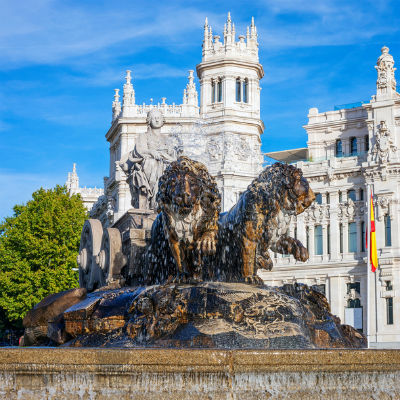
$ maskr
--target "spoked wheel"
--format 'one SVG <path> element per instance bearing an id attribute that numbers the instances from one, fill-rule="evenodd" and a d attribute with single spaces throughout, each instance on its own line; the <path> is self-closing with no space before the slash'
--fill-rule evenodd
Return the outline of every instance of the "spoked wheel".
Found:
<path id="1" fill-rule="evenodd" d="M 103 231 L 102 225 L 100 221 L 96 219 L 89 219 L 85 221 L 82 231 L 79 252 L 77 259 L 79 267 L 79 281 L 80 287 L 86 288 L 88 292 L 92 291 L 100 287 L 102 272 L 96 260 L 96 256 L 99 254 L 100 250 Z"/>
<path id="2" fill-rule="evenodd" d="M 101 286 L 105 286 L 121 279 L 121 270 L 128 260 L 122 253 L 122 244 L 120 230 L 113 228 L 108 228 L 103 231 L 103 234 L 101 244 L 101 249 L 96 260 L 101 270 Z"/>

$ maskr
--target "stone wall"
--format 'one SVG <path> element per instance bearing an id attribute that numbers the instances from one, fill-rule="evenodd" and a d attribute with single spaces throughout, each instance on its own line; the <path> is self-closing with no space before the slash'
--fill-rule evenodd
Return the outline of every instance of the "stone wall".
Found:
<path id="1" fill-rule="evenodd" d="M 393 350 L 373 350 L 357 351 L 351 350 L 267 351 L 253 350 L 231 351 L 209 350 L 166 350 L 156 349 L 138 350 L 118 349 L 4 348 L 0 350 L 0 399 L 69 399 L 162 399 L 192 399 L 234 400 L 277 399 L 387 399 L 400 398 L 400 352 Z"/>

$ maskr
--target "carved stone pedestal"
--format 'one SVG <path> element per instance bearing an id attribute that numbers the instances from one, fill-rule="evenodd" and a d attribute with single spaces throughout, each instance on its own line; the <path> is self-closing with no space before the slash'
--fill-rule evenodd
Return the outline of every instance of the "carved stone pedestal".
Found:
<path id="1" fill-rule="evenodd" d="M 124 276 L 128 285 L 134 281 L 135 277 L 141 274 L 140 268 L 144 265 L 140 261 L 142 258 L 147 244 L 151 236 L 151 227 L 157 215 L 152 210 L 130 209 L 112 226 L 121 232 L 122 240 L 122 246 L 123 252 L 128 258 L 127 264 Z"/>

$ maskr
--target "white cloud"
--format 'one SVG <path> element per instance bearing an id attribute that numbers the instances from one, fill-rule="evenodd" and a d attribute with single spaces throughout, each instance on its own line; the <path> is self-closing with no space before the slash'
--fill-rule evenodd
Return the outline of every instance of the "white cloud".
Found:
<path id="1" fill-rule="evenodd" d="M 115 49 L 107 55 L 110 59 L 127 52 L 132 53 L 149 46 L 177 47 L 190 45 L 191 40 L 196 40 L 188 33 L 197 31 L 204 21 L 204 13 L 199 10 L 160 3 L 153 7 L 146 3 L 139 3 L 126 2 L 124 10 L 110 2 L 99 3 L 94 7 L 83 2 L 73 5 L 47 0 L 26 0 L 18 7 L 9 3 L 2 11 L 6 23 L 0 26 L 0 49 L 2 53 L 2 68 L 18 67 L 24 64 L 53 64 L 69 61 L 78 57 L 90 58 L 90 54 L 121 44 L 121 48 Z M 129 46 L 124 45 L 129 40 Z"/>

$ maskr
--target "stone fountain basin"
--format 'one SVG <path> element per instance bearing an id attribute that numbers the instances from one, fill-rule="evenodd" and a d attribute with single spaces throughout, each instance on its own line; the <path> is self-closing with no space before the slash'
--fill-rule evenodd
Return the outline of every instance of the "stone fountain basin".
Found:
<path id="1" fill-rule="evenodd" d="M 52 312 L 46 326 L 42 325 L 45 317 L 49 312 L 49 307 L 58 305 L 45 300 L 42 314 L 40 304 L 34 308 L 36 318 L 25 318 L 29 323 L 25 332 L 24 343 L 58 345 L 73 347 L 128 347 L 250 349 L 305 349 L 328 348 L 366 348 L 366 338 L 354 329 L 340 323 L 340 319 L 331 314 L 328 303 L 323 295 L 304 285 L 287 285 L 281 288 L 276 288 L 238 283 L 214 282 L 202 282 L 195 284 L 168 284 L 143 287 L 125 287 L 118 289 L 100 290 L 89 294 L 56 316 Z M 37 331 L 42 332 L 38 338 L 30 338 Z M 63 301 L 63 296 L 57 296 L 55 302 Z M 67 291 L 64 296 L 71 296 Z"/>
<path id="2" fill-rule="evenodd" d="M 400 399 L 400 352 L 395 350 L 282 350 L 152 349 L 49 348 L 32 348 L 0 348 L 0 398 L 28 400 L 45 399 L 51 400 L 76 399 L 126 399 L 197 400 L 211 399 L 215 400 L 302 399 Z"/>

